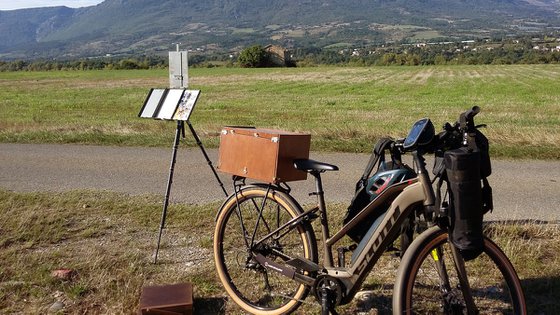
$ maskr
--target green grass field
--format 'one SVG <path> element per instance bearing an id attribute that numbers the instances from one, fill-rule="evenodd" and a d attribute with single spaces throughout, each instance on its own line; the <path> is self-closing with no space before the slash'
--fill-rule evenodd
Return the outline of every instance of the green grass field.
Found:
<path id="1" fill-rule="evenodd" d="M 449 66 L 346 68 L 340 67 L 257 69 L 221 68 L 190 70 L 190 88 L 203 90 L 191 120 L 207 146 L 217 146 L 219 130 L 225 125 L 249 125 L 312 133 L 312 150 L 367 152 L 379 137 L 387 135 L 395 137 L 404 136 L 414 121 L 429 116 L 438 128 L 446 121 L 455 121 L 460 112 L 476 104 L 483 108 L 477 123 L 489 124 L 486 132 L 491 142 L 493 155 L 502 157 L 560 159 L 560 65 L 522 65 L 518 66 Z M 175 123 L 140 119 L 137 115 L 150 88 L 168 86 L 167 70 L 127 71 L 95 71 L 31 72 L 0 73 L 0 141 L 34 143 L 74 143 L 120 145 L 170 146 Z"/>

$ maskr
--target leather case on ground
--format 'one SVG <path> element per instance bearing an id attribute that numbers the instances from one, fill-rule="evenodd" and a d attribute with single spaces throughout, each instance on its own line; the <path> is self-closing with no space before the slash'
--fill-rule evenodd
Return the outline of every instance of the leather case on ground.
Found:
<path id="1" fill-rule="evenodd" d="M 181 283 L 179 284 L 156 286 L 148 286 L 143 288 L 142 294 L 140 300 L 139 315 L 193 315 L 193 291 L 192 284 L 188 283 Z"/>

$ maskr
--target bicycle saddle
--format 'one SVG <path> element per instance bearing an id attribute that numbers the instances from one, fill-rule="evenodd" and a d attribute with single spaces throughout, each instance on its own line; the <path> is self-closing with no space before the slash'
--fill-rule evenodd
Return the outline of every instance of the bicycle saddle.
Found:
<path id="1" fill-rule="evenodd" d="M 296 159 L 298 160 L 294 160 L 294 166 L 296 169 L 308 172 L 315 172 L 336 171 L 340 169 L 337 166 L 309 159 Z"/>

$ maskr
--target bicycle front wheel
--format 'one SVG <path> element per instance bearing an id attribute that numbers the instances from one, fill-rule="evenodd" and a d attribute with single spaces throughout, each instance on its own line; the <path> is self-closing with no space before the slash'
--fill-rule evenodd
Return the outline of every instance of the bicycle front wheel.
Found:
<path id="1" fill-rule="evenodd" d="M 309 287 L 299 283 L 261 265 L 255 259 L 255 254 L 260 254 L 273 261 L 282 264 L 291 259 L 301 257 L 317 262 L 316 240 L 311 226 L 304 222 L 289 225 L 275 233 L 271 233 L 302 213 L 301 207 L 288 195 L 280 191 L 257 186 L 248 186 L 227 200 L 218 213 L 214 237 L 214 258 L 218 275 L 225 289 L 234 302 L 249 313 L 272 315 L 289 313 L 296 309 L 309 292 Z"/>
<path id="2" fill-rule="evenodd" d="M 394 314 L 469 314 L 464 300 L 448 238 L 448 233 L 435 226 L 422 234 L 412 244 L 404 256 L 398 270 L 393 299 L 393 306 Z M 526 305 L 520 282 L 516 272 L 510 261 L 500 248 L 489 239 L 485 237 L 483 253 L 478 257 L 465 263 L 465 267 L 474 302 L 480 314 L 526 314 Z"/>

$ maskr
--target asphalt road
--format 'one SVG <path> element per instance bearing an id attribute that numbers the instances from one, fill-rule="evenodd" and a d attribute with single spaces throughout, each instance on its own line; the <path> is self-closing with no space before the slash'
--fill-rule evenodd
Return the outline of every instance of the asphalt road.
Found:
<path id="1" fill-rule="evenodd" d="M 0 144 L 0 188 L 19 192 L 42 191 L 60 192 L 74 190 L 109 190 L 134 195 L 150 193 L 164 195 L 168 176 L 171 157 L 171 148 L 110 147 L 104 146 L 15 144 Z M 506 220 L 535 219 L 549 221 L 560 220 L 560 161 L 517 161 L 493 160 L 493 173 L 489 179 L 493 188 L 495 209 L 487 218 L 493 220 Z M 224 195 L 203 156 L 198 148 L 183 148 L 179 150 L 171 197 L 171 202 L 201 203 L 223 200 Z M 340 171 L 326 173 L 323 178 L 327 202 L 336 202 L 347 203 L 351 200 L 355 183 L 360 176 L 369 158 L 369 154 L 329 153 L 311 152 L 311 158 L 340 166 Z M 305 181 L 291 183 L 293 194 L 300 203 L 305 204 L 314 203 L 314 198 L 307 195 L 315 188 L 312 178 Z M 228 192 L 232 192 L 230 175 L 220 174 Z M 217 150 L 208 150 L 211 160 L 217 164 Z"/>

